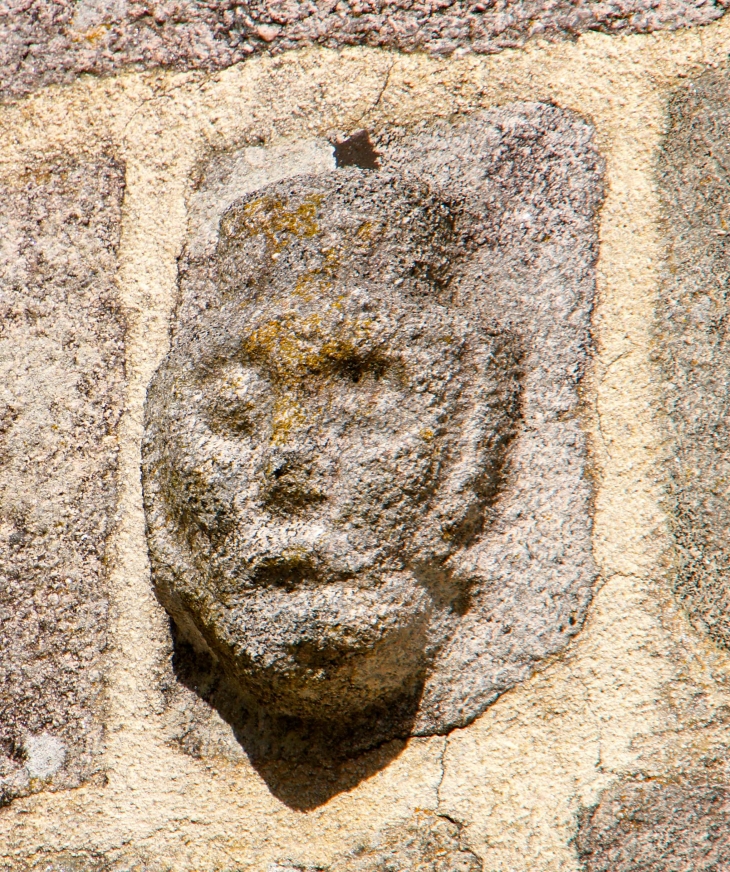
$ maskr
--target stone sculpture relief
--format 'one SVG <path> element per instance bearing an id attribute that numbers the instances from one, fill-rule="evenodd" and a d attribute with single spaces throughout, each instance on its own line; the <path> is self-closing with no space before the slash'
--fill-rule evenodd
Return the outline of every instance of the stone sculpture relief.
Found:
<path id="1" fill-rule="evenodd" d="M 171 351 L 149 386 L 142 473 L 154 590 L 172 618 L 177 679 L 215 706 L 277 795 L 296 807 L 311 807 L 389 762 L 407 736 L 442 734 L 472 721 L 498 695 L 531 673 L 540 659 L 563 648 L 582 623 L 594 576 L 584 438 L 576 415 L 578 384 L 587 347 L 592 275 L 594 194 L 573 186 L 565 205 L 558 202 L 560 184 L 544 172 L 531 202 L 556 235 L 537 258 L 526 258 L 522 239 L 504 247 L 493 236 L 498 210 L 488 205 L 491 166 L 479 156 L 494 153 L 499 112 L 475 122 L 408 134 L 390 131 L 374 144 L 367 168 L 349 166 L 286 178 L 227 201 L 213 224 L 207 200 L 204 234 L 192 237 L 180 263 L 180 297 Z M 542 137 L 566 117 L 550 107 L 526 107 L 503 129 L 502 163 L 515 157 L 515 139 Z M 587 126 L 571 118 L 578 161 L 593 182 L 600 170 Z M 330 787 L 313 786 L 313 770 L 335 772 Z M 526 190 L 540 169 L 522 167 L 519 184 Z M 438 160 L 448 141 L 461 166 Z M 310 774 L 289 785 L 290 769 L 303 764 Z"/>
<path id="2" fill-rule="evenodd" d="M 455 298 L 450 266 L 457 257 L 453 210 L 422 185 L 406 183 L 396 175 L 351 170 L 280 183 L 237 202 L 222 218 L 217 260 L 221 306 L 211 310 L 168 358 L 149 391 L 146 475 L 150 542 L 158 594 L 179 627 L 197 647 L 213 652 L 238 684 L 270 712 L 325 721 L 383 710 L 395 728 L 394 710 L 409 717 L 458 649 L 449 648 L 480 579 L 472 548 L 489 526 L 520 417 L 520 347 L 518 339 L 495 324 L 474 322 Z M 431 733 L 452 727 L 450 712 L 437 709 L 421 713 L 417 725 Z"/>

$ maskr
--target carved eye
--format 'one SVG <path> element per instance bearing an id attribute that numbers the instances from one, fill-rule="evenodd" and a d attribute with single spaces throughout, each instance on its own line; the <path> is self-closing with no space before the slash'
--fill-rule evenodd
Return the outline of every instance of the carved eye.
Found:
<path id="1" fill-rule="evenodd" d="M 213 432 L 225 438 L 237 438 L 253 435 L 262 429 L 271 413 L 272 401 L 270 384 L 257 370 L 234 364 L 225 367 L 218 377 L 209 380 L 204 389 L 203 410 L 206 423 Z"/>
<path id="2" fill-rule="evenodd" d="M 392 363 L 385 357 L 376 353 L 360 354 L 330 354 L 328 358 L 333 375 L 356 384 L 368 377 L 378 381 L 387 371 Z"/>

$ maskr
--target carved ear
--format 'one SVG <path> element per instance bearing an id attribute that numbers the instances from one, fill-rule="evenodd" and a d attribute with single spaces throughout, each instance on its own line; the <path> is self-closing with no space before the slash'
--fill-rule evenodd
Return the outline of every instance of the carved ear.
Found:
<path id="1" fill-rule="evenodd" d="M 450 425 L 457 431 L 450 451 L 451 461 L 428 516 L 426 527 L 429 531 L 422 538 L 424 545 L 428 542 L 432 553 L 423 558 L 440 561 L 471 546 L 492 521 L 498 500 L 508 482 L 510 447 L 519 430 L 521 418 L 522 374 L 522 349 L 516 336 L 506 333 L 486 334 L 480 331 L 474 338 L 471 367 L 472 373 L 461 395 L 459 418 Z M 437 553 L 433 548 L 436 542 L 443 546 Z"/>

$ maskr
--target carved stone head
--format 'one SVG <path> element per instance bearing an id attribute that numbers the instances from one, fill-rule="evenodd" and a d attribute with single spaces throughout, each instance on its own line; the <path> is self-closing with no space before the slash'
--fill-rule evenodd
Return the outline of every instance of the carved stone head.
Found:
<path id="1" fill-rule="evenodd" d="M 393 174 L 351 170 L 283 182 L 235 202 L 223 217 L 211 272 L 217 295 L 182 329 L 149 388 L 143 463 L 145 504 L 154 581 L 159 598 L 184 636 L 219 660 L 236 685 L 273 713 L 318 721 L 348 717 L 418 698 L 442 649 L 469 610 L 474 576 L 470 548 L 489 525 L 519 417 L 519 351 L 514 337 L 454 303 L 453 265 L 459 255 L 454 209 L 423 187 Z"/>

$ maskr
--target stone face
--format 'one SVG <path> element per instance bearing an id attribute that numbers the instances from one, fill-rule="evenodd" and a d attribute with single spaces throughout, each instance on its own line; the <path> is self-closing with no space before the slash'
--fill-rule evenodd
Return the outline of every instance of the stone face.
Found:
<path id="1" fill-rule="evenodd" d="M 422 0 L 363 0 L 295 2 L 291 0 L 262 0 L 211 2 L 150 3 L 141 0 L 72 0 L 6 0 L 0 20 L 0 88 L 5 96 L 17 97 L 40 85 L 68 81 L 83 72 L 107 73 L 127 65 L 215 70 L 237 63 L 258 52 L 276 53 L 316 44 L 333 48 L 351 45 L 366 45 L 447 55 L 459 49 L 486 54 L 522 45 L 530 38 L 569 39 L 591 29 L 611 33 L 641 33 L 709 23 L 725 13 L 725 0 L 630 0 L 626 2 L 519 0 L 515 2 L 426 2 Z"/>
<path id="2" fill-rule="evenodd" d="M 107 774 L 72 790 L 57 790 L 74 743 L 42 719 L 21 737 L 19 754 L 5 762 L 17 794 L 48 785 L 50 790 L 14 801 L 0 813 L 0 868 L 20 872 L 262 869 L 271 872 L 358 868 L 476 868 L 507 870 L 578 869 L 576 800 L 639 770 L 653 781 L 625 780 L 580 822 L 584 863 L 611 868 L 668 867 L 677 857 L 691 868 L 730 866 L 721 849 L 727 784 L 719 764 L 716 783 L 675 773 L 706 768 L 706 745 L 724 738 L 719 711 L 727 701 L 727 655 L 685 623 L 661 588 L 667 544 L 657 494 L 657 456 L 669 444 L 658 437 L 651 407 L 663 374 L 646 370 L 646 339 L 658 294 L 656 153 L 668 87 L 721 60 L 728 21 L 700 32 L 622 39 L 602 38 L 505 54 L 495 63 L 398 59 L 383 100 L 366 114 L 336 87 L 341 62 L 373 97 L 371 66 L 389 58 L 377 52 L 311 52 L 274 64 L 253 62 L 219 76 L 125 76 L 119 84 L 87 77 L 82 87 L 54 88 L 6 111 L 3 186 L 12 188 L 8 165 L 15 154 L 56 156 L 61 148 L 78 148 L 82 170 L 63 195 L 73 203 L 97 164 L 80 156 L 104 142 L 132 161 L 124 219 L 121 286 L 145 307 L 130 334 L 127 424 L 121 429 L 124 485 L 113 549 L 114 620 L 110 624 L 108 745 L 102 759 Z M 139 444 L 143 382 L 166 353 L 171 278 L 180 264 L 180 305 L 172 333 L 194 328 L 206 287 L 206 261 L 215 258 L 219 217 L 294 175 L 330 177 L 350 167 L 415 185 L 463 222 L 477 243 L 449 258 L 454 289 L 475 288 L 467 332 L 488 323 L 517 346 L 519 415 L 506 454 L 477 569 L 496 581 L 460 618 L 454 640 L 474 639 L 473 648 L 447 678 L 432 681 L 416 715 L 449 714 L 463 701 L 477 709 L 504 695 L 474 723 L 443 736 L 367 735 L 324 730 L 318 747 L 296 719 L 252 705 L 237 677 L 174 630 L 175 651 L 152 596 L 140 512 Z M 594 378 L 588 325 L 602 175 L 588 125 L 553 106 L 503 106 L 504 96 L 535 93 L 594 119 L 609 168 L 610 196 L 601 210 L 601 288 Z M 560 623 L 579 623 L 590 588 L 590 483 L 594 483 L 600 522 L 593 545 L 606 571 L 585 626 L 567 644 Z M 332 142 L 296 139 L 374 117 L 409 127 L 332 132 Z M 698 101 L 721 118 L 713 143 L 723 141 L 722 69 Z M 710 157 L 692 183 L 701 188 L 726 162 L 713 144 L 692 157 Z M 204 212 L 182 255 L 184 196 Z M 28 623 L 13 603 L 4 612 L 11 648 Z M 413 126 L 433 90 L 435 119 L 453 110 L 444 124 Z M 30 339 L 18 332 L 7 352 L 38 362 Z M 40 699 L 64 672 L 54 659 L 34 692 Z M 432 825 L 414 821 L 425 807 L 464 822 L 463 832 L 435 813 Z M 1 214 L 28 207 L 36 189 L 16 184 L 21 194 Z M 52 177 L 25 157 L 46 202 Z M 597 470 L 593 474 L 579 424 L 595 437 Z M 34 241 L 44 220 L 38 209 L 23 231 Z M 704 352 L 708 334 L 687 333 L 687 344 Z M 331 763 L 329 785 L 305 767 Z M 493 631 L 481 621 L 499 592 Z M 54 381 L 42 369 L 29 397 Z M 43 238 L 47 249 L 65 237 L 55 228 Z M 11 700 L 31 706 L 2 675 Z M 327 761 L 324 744 L 341 747 L 340 759 Z M 38 329 L 55 335 L 57 313 Z M 251 83 L 262 71 L 266 101 Z M 683 278 L 666 295 L 682 301 Z M 88 718 L 98 737 L 98 706 Z M 22 572 L 37 571 L 36 553 Z M 692 415 L 689 385 L 683 414 Z M 74 396 L 65 383 L 58 396 Z"/>
<path id="3" fill-rule="evenodd" d="M 370 148 L 349 149 L 380 169 L 349 166 L 334 170 L 310 148 L 318 172 L 250 190 L 236 201 L 220 180 L 238 173 L 227 158 L 199 184 L 200 214 L 180 266 L 180 297 L 172 350 L 148 390 L 143 474 L 155 589 L 176 623 L 178 678 L 216 705 L 254 761 L 295 756 L 314 741 L 351 755 L 398 735 L 440 733 L 468 722 L 581 629 L 594 577 L 585 439 L 578 416 L 578 386 L 590 347 L 589 320 L 594 282 L 595 214 L 602 192 L 600 163 L 586 123 L 553 107 L 528 104 L 414 130 L 373 131 Z M 206 190 L 220 192 L 220 234 L 215 236 L 211 196 Z M 262 149 L 252 149 L 249 164 L 263 166 Z M 306 806 L 309 783 L 292 792 Z M 187 733 L 187 747 L 203 745 Z"/>
<path id="4" fill-rule="evenodd" d="M 727 413 L 727 388 L 730 371 L 727 283 L 730 278 L 730 186 L 726 172 L 730 155 L 726 134 L 730 116 L 730 92 L 727 69 L 711 71 L 680 89 L 671 100 L 668 127 L 659 173 L 663 203 L 667 258 L 662 292 L 658 308 L 656 355 L 664 373 L 663 393 L 664 411 L 669 428 L 668 499 L 674 527 L 677 561 L 676 589 L 695 624 L 707 630 L 715 641 L 726 646 L 730 644 L 730 588 L 726 580 L 730 566 L 727 544 L 730 533 L 730 507 L 727 484 L 730 473 L 730 430 Z"/>
<path id="5" fill-rule="evenodd" d="M 115 512 L 116 426 L 121 409 L 123 378 L 123 328 L 114 288 L 115 254 L 119 231 L 123 170 L 113 159 L 104 156 L 90 160 L 66 158 L 29 167 L 0 184 L 0 633 L 0 796 L 3 801 L 43 786 L 73 787 L 97 772 L 95 756 L 101 745 L 102 654 L 106 643 L 107 601 L 104 560 L 105 546 Z"/>
<path id="6" fill-rule="evenodd" d="M 726 868 L 730 862 L 730 787 L 725 783 L 696 777 L 679 777 L 671 781 L 627 782 L 620 783 L 605 794 L 598 805 L 581 816 L 576 844 L 586 872 L 627 872 L 640 869 L 644 872 L 709 872 Z"/>
<path id="7" fill-rule="evenodd" d="M 379 709 L 411 711 L 469 606 L 473 589 L 481 584 L 472 547 L 491 521 L 506 475 L 507 453 L 520 419 L 521 350 L 519 340 L 494 322 L 473 323 L 457 286 L 458 237 L 456 212 L 422 185 L 406 182 L 396 175 L 353 169 L 277 183 L 236 202 L 222 218 L 209 302 L 200 288 L 194 301 L 206 311 L 179 330 L 174 349 L 148 391 L 145 475 L 149 537 L 157 593 L 181 630 L 224 662 L 229 672 L 269 710 L 285 716 L 327 721 Z M 425 729 L 444 729 L 452 725 L 435 715 Z"/>

